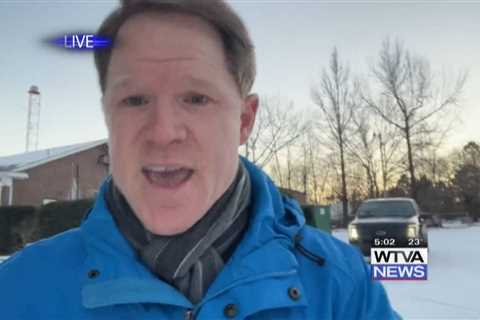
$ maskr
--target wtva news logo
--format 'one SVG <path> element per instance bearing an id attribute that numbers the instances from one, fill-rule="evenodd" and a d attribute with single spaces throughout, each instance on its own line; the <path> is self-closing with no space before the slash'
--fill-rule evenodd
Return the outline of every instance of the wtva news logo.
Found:
<path id="1" fill-rule="evenodd" d="M 56 37 L 50 40 L 49 43 L 60 48 L 77 51 L 92 50 L 108 47 L 112 45 L 112 41 L 110 39 L 92 34 L 76 33 L 78 34 L 66 34 L 59 37 Z"/>
<path id="2" fill-rule="evenodd" d="M 412 247 L 408 248 L 371 248 L 371 268 L 373 280 L 427 280 L 428 262 L 428 249 Z"/>

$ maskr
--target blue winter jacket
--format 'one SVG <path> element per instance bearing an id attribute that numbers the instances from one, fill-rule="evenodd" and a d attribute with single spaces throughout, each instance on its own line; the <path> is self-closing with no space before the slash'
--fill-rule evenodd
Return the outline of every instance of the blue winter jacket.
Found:
<path id="1" fill-rule="evenodd" d="M 266 175 L 252 164 L 245 161 L 252 183 L 252 200 L 250 225 L 239 245 L 200 303 L 193 305 L 175 288 L 160 280 L 147 269 L 115 225 L 104 201 L 105 183 L 101 188 L 93 208 L 80 227 L 28 246 L 0 265 L 0 319 L 9 319 L 205 319 L 398 319 L 380 283 L 372 281 L 369 269 L 356 249 L 320 231 L 307 226 L 300 209 L 294 201 L 281 196 L 277 189 Z"/>

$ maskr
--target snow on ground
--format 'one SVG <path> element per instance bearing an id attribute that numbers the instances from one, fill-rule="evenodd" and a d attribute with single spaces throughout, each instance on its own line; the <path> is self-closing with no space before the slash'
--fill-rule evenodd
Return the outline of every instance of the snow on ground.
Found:
<path id="1" fill-rule="evenodd" d="M 480 224 L 467 226 L 457 223 L 452 223 L 443 228 L 429 228 L 429 258 L 428 281 L 408 281 L 404 282 L 392 281 L 383 281 L 393 306 L 404 319 L 433 319 L 437 320 L 444 319 L 480 319 Z M 347 235 L 346 230 L 333 230 L 333 236 L 347 242 Z M 0 256 L 0 263 L 6 257 Z"/>
<path id="2" fill-rule="evenodd" d="M 382 281 L 389 295 L 392 304 L 399 314 L 406 319 L 480 319 L 480 225 L 465 225 L 452 223 L 443 228 L 429 228 L 429 256 L 428 281 Z M 344 241 L 348 242 L 346 230 L 333 230 L 334 236 Z"/>

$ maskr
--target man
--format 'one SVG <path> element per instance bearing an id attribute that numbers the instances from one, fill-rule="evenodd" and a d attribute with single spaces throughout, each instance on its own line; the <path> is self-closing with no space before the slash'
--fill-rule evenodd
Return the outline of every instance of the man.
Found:
<path id="1" fill-rule="evenodd" d="M 244 25 L 232 9 L 220 0 L 144 1 L 126 2 L 106 19 L 98 33 L 114 38 L 114 48 L 94 53 L 103 95 L 102 101 L 108 130 L 112 174 L 102 186 L 94 206 L 79 228 L 29 246 L 0 266 L 0 311 L 4 319 L 345 319 L 396 319 L 381 284 L 371 281 L 369 272 L 360 255 L 351 247 L 307 226 L 297 204 L 281 195 L 268 177 L 259 169 L 238 155 L 238 146 L 246 142 L 254 124 L 258 103 L 258 97 L 250 93 L 255 74 L 253 47 Z"/>

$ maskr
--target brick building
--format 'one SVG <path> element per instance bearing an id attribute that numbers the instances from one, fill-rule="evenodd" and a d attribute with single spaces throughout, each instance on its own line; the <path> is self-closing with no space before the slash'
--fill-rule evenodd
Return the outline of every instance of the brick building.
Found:
<path id="1" fill-rule="evenodd" d="M 91 142 L 31 152 L 5 157 L 0 157 L 0 205 L 29 205 L 38 206 L 52 201 L 65 200 L 71 200 L 94 197 L 100 184 L 108 173 L 108 149 L 106 140 L 100 140 Z"/>
<path id="2" fill-rule="evenodd" d="M 99 185 L 108 174 L 108 147 L 105 139 L 96 141 L 24 153 L 11 156 L 0 157 L 0 206 L 15 205 L 29 205 L 38 206 L 49 202 L 63 200 L 73 200 L 85 198 L 93 198 L 98 190 Z M 306 194 L 298 191 L 280 188 L 280 191 L 296 199 L 302 205 L 306 205 Z"/>

